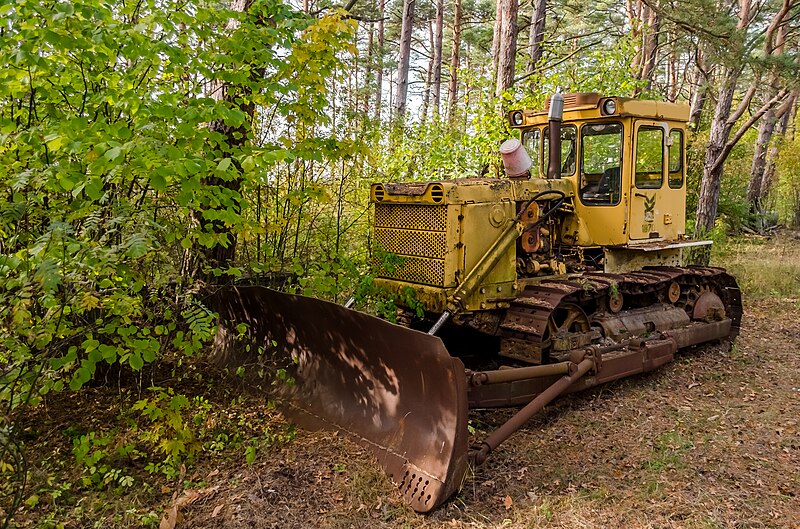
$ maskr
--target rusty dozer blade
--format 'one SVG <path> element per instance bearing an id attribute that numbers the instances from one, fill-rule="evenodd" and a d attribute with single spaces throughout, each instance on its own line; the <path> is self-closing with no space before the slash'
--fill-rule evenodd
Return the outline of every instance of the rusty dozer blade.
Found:
<path id="1" fill-rule="evenodd" d="M 467 465 L 467 395 L 464 367 L 460 360 L 450 356 L 441 340 L 332 303 L 302 296 L 286 294 L 262 287 L 224 287 L 213 295 L 212 304 L 219 313 L 222 325 L 234 330 L 239 323 L 247 323 L 255 343 L 264 346 L 270 358 L 289 359 L 294 384 L 279 384 L 280 399 L 287 414 L 303 428 L 326 429 L 342 432 L 372 451 L 412 508 L 419 512 L 428 512 L 443 502 L 460 487 Z"/>

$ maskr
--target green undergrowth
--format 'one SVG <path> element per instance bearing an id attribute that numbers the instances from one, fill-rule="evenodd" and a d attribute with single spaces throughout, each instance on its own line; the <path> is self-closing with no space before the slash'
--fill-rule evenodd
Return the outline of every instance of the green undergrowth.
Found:
<path id="1" fill-rule="evenodd" d="M 153 387 L 138 392 L 129 388 L 97 388 L 70 395 L 61 403 L 49 402 L 21 425 L 29 455 L 25 499 L 15 517 L 16 527 L 158 527 L 165 504 L 175 493 L 217 485 L 214 476 L 223 468 L 232 464 L 241 467 L 251 465 L 274 449 L 291 441 L 295 435 L 294 427 L 287 424 L 265 399 L 241 392 L 239 388 L 212 389 L 210 381 L 189 381 L 185 379 L 176 389 Z M 87 413 L 73 413 L 81 408 Z"/>
<path id="2" fill-rule="evenodd" d="M 715 244 L 712 256 L 712 265 L 725 267 L 737 280 L 745 296 L 754 299 L 761 299 L 769 297 L 796 298 L 800 297 L 800 241 L 786 234 L 769 238 L 753 237 L 728 238 Z"/>

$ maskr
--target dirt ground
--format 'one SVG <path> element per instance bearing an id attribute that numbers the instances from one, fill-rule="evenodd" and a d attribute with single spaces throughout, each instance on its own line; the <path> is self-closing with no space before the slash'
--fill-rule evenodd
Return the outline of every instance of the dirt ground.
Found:
<path id="1" fill-rule="evenodd" d="M 125 490 L 96 492 L 77 483 L 83 471 L 72 462 L 70 430 L 92 431 L 125 419 L 120 409 L 136 400 L 115 386 L 52 400 L 27 418 L 26 441 L 30 466 L 28 499 L 13 521 L 19 528 L 89 527 L 238 528 L 601 528 L 800 528 L 800 294 L 764 296 L 746 296 L 742 333 L 732 349 L 718 343 L 682 353 L 676 361 L 656 372 L 559 399 L 499 448 L 484 465 L 469 474 L 460 493 L 430 515 L 418 515 L 409 509 L 368 452 L 336 434 L 299 432 L 294 439 L 262 449 L 249 465 L 240 451 L 201 452 L 185 474 L 171 480 L 149 476 L 141 467 L 129 469 L 137 484 Z M 282 419 L 255 396 L 230 402 L 238 388 L 228 387 L 207 396 L 216 416 L 257 437 L 263 429 L 280 430 Z M 509 410 L 473 414 L 470 418 L 476 440 L 510 416 Z M 64 488 L 61 498 L 52 492 Z"/>

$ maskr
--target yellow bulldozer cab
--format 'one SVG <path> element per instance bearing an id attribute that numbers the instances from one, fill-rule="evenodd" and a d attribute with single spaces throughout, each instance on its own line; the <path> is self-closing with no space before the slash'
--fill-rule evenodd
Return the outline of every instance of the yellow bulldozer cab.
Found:
<path id="1" fill-rule="evenodd" d="M 569 181 L 575 195 L 575 215 L 566 222 L 563 232 L 576 246 L 615 246 L 681 240 L 685 233 L 685 138 L 689 109 L 686 105 L 622 98 L 603 98 L 597 94 L 567 94 L 565 100 L 561 139 L 561 179 Z M 520 129 L 522 141 L 535 163 L 534 175 L 543 179 L 548 172 L 549 144 L 546 112 L 517 111 L 511 115 L 512 127 Z"/>

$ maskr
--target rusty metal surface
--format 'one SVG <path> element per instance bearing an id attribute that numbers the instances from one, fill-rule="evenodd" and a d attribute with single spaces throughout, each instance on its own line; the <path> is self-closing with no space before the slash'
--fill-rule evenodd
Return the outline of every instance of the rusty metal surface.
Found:
<path id="1" fill-rule="evenodd" d="M 602 327 L 604 336 L 613 340 L 620 341 L 632 337 L 643 336 L 656 331 L 666 331 L 679 328 L 689 324 L 689 317 L 682 308 L 664 304 L 658 304 L 644 308 L 628 310 L 617 314 L 602 314 L 595 317 L 594 322 Z"/>
<path id="2" fill-rule="evenodd" d="M 502 369 L 497 370 L 476 372 L 470 374 L 468 378 L 470 384 L 476 386 L 487 384 L 495 384 L 535 378 L 549 377 L 555 375 L 561 375 L 570 374 L 571 370 L 575 365 L 570 362 L 562 362 L 553 364 Z"/>
<path id="3" fill-rule="evenodd" d="M 261 287 L 229 287 L 215 293 L 213 304 L 225 325 L 234 328 L 240 323 L 249 324 L 251 336 L 267 350 L 265 356 L 285 362 L 289 358 L 295 385 L 282 385 L 279 391 L 286 413 L 303 427 L 340 431 L 371 450 L 412 507 L 419 512 L 427 512 L 439 505 L 458 489 L 466 471 L 467 437 L 466 379 L 462 362 L 450 356 L 439 338 L 412 330 L 330 303 L 302 296 L 288 295 Z"/>
<path id="4" fill-rule="evenodd" d="M 694 323 L 684 328 L 671 331 L 668 331 L 665 335 L 676 341 L 678 348 L 688 347 L 710 341 L 729 337 L 732 331 L 732 322 L 729 318 L 721 321 L 709 323 Z"/>
<path id="5" fill-rule="evenodd" d="M 692 318 L 696 320 L 701 320 L 709 322 L 719 321 L 725 318 L 725 308 L 720 298 L 713 292 L 708 291 L 702 293 L 696 301 L 693 310 Z"/>
<path id="6" fill-rule="evenodd" d="M 594 350 L 593 372 L 572 380 L 566 388 L 552 385 L 567 378 L 545 372 L 559 367 L 531 368 L 531 373 L 495 374 L 498 382 L 468 388 L 462 361 L 451 357 L 440 340 L 330 303 L 254 287 L 231 287 L 217 293 L 215 306 L 231 330 L 244 321 L 272 359 L 283 358 L 297 384 L 280 387 L 287 411 L 303 426 L 339 430 L 372 450 L 414 510 L 427 513 L 458 490 L 467 469 L 467 408 L 524 405 L 541 396 L 538 402 L 549 399 L 552 391 L 572 392 L 654 368 L 671 361 L 677 348 L 737 335 L 742 315 L 741 296 L 735 280 L 722 269 L 707 267 L 656 267 L 625 274 L 586 274 L 565 279 L 550 279 L 526 287 L 508 311 L 475 321 L 501 338 L 501 345 L 535 363 L 570 360 L 575 366 L 582 361 L 571 353 Z M 618 313 L 611 313 L 608 300 L 617 293 L 622 302 Z M 617 320 L 626 332 L 609 331 Z M 496 436 L 489 442 L 490 449 L 500 438 Z M 516 379 L 523 374 L 537 378 Z M 606 334 L 599 342 L 601 326 Z M 590 347 L 582 338 L 590 337 Z"/>

